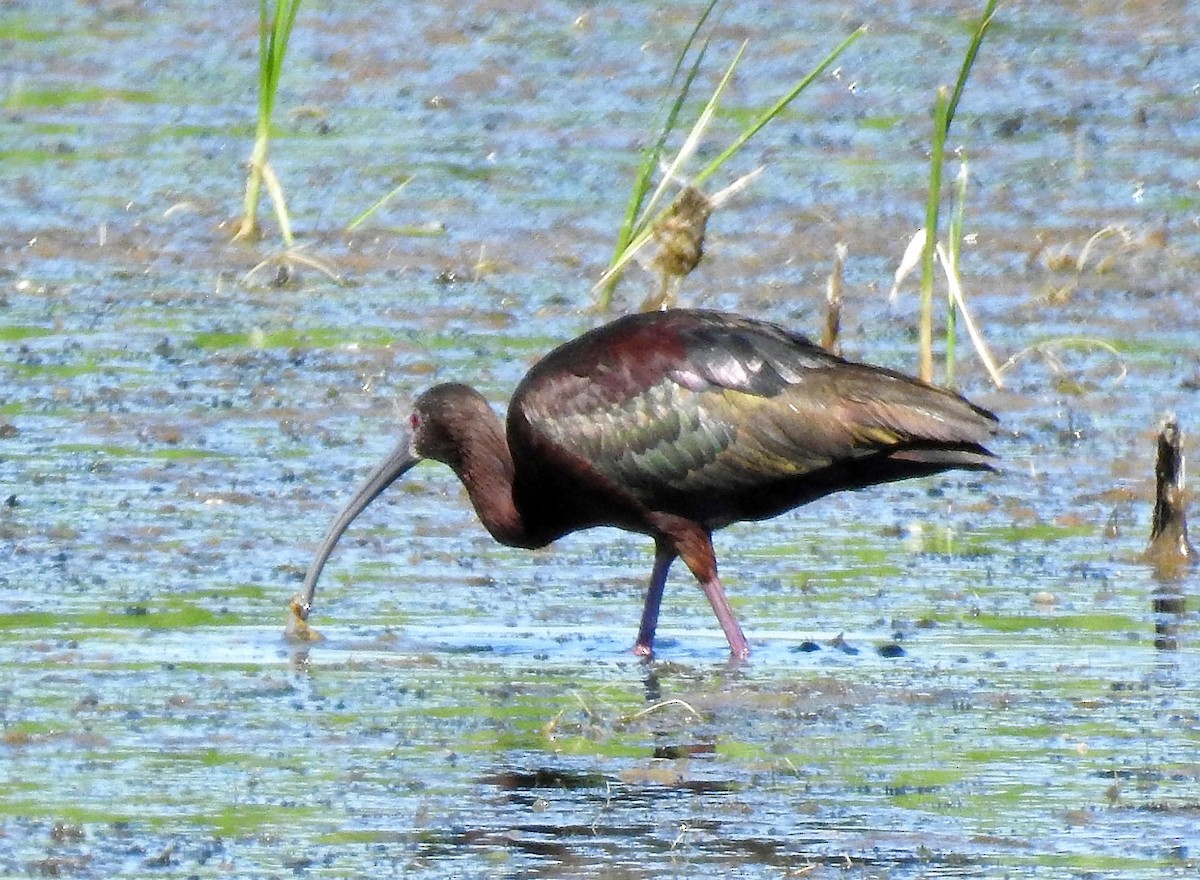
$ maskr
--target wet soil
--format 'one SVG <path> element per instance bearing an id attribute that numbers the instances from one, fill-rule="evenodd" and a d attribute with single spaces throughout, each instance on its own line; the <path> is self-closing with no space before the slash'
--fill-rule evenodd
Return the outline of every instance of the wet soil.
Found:
<path id="1" fill-rule="evenodd" d="M 1151 522 L 1155 430 L 1164 411 L 1176 411 L 1194 460 L 1200 376 L 1197 26 L 1194 3 L 1004 4 L 965 93 L 952 136 L 971 164 L 963 268 L 974 313 L 1006 372 L 999 391 L 960 341 L 957 384 L 1004 419 L 998 475 L 956 475 L 828 499 L 769 523 L 731 527 L 717 539 L 724 579 L 756 653 L 735 667 L 701 594 L 678 572 L 664 602 L 658 661 L 645 665 L 629 654 L 652 554 L 646 540 L 602 529 L 532 554 L 494 546 L 445 468 L 421 467 L 356 524 L 327 569 L 313 623 L 325 638 L 302 649 L 283 640 L 286 607 L 330 518 L 389 441 L 408 399 L 435 380 L 470 380 L 499 405 L 538 354 L 600 321 L 588 290 L 606 264 L 636 164 L 697 11 L 685 3 L 305 3 L 297 20 L 272 155 L 305 249 L 340 277 L 279 257 L 272 230 L 257 246 L 232 245 L 255 106 L 256 11 L 217 3 L 17 3 L 0 7 L 0 874 L 64 876 L 763 877 L 1190 877 L 1200 854 L 1200 700 L 1193 570 L 1160 571 L 1141 560 Z M 752 145 L 727 178 L 766 163 L 765 175 L 711 217 L 705 259 L 681 289 L 682 302 L 761 315 L 817 335 L 836 243 L 847 243 L 843 345 L 848 355 L 909 370 L 915 367 L 915 285 L 889 303 L 893 270 L 922 217 L 932 94 L 955 78 L 977 9 L 963 3 L 857 4 L 733 4 L 711 44 L 714 76 L 744 38 L 750 46 L 705 149 L 711 155 L 862 21 L 870 32 Z M 616 311 L 632 309 L 658 282 L 636 269 L 619 291 Z M 353 232 L 346 225 L 410 174 L 414 181 Z"/>

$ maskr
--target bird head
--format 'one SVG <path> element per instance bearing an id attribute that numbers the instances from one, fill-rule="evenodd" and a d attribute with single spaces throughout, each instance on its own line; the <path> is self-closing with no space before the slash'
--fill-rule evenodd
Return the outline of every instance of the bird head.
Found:
<path id="1" fill-rule="evenodd" d="M 446 383 L 430 388 L 418 397 L 409 416 L 410 446 L 417 459 L 429 459 L 446 464 L 456 471 L 460 471 L 465 446 L 463 437 L 472 431 L 495 422 L 495 418 L 486 399 L 474 389 L 464 384 Z"/>
<path id="2" fill-rule="evenodd" d="M 449 383 L 432 387 L 418 397 L 395 446 L 367 477 L 331 524 L 306 575 L 300 595 L 292 604 L 301 621 L 306 619 L 311 610 L 318 578 L 338 541 L 355 519 L 386 489 L 420 461 L 429 459 L 445 463 L 459 473 L 462 465 L 463 433 L 473 425 L 490 425 L 496 421 L 485 398 L 468 385 Z"/>

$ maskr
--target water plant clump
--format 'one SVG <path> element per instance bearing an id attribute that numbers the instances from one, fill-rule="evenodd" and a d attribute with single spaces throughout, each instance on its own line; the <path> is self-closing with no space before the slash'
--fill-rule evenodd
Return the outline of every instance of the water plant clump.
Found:
<path id="1" fill-rule="evenodd" d="M 970 321 L 959 281 L 958 264 L 966 180 L 965 172 L 960 176 L 955 212 L 950 224 L 948 248 L 938 243 L 938 234 L 945 146 L 956 110 L 983 40 L 995 17 L 998 0 L 989 0 L 975 30 L 952 93 L 944 87 L 939 89 L 935 100 L 933 129 L 931 139 L 929 184 L 924 228 L 920 232 L 921 292 L 919 326 L 919 377 L 928 382 L 933 380 L 933 283 L 935 258 L 940 258 L 947 278 L 948 296 L 948 314 L 946 328 L 946 383 L 953 383 L 955 354 L 956 312 L 963 314 L 975 346 L 997 387 L 1001 386 L 1001 379 L 981 336 Z"/>
<path id="2" fill-rule="evenodd" d="M 301 0 L 276 0 L 271 9 L 267 0 L 259 0 L 259 53 L 258 98 L 256 126 L 241 220 L 234 236 L 234 240 L 256 240 L 262 235 L 258 220 L 258 207 L 263 186 L 267 188 L 285 246 L 291 248 L 295 242 L 290 219 L 280 182 L 268 160 L 274 111 L 289 41 Z"/>
<path id="3" fill-rule="evenodd" d="M 695 259 L 680 259 L 672 249 L 679 240 L 676 220 L 681 213 L 706 221 L 713 210 L 762 172 L 760 167 L 713 195 L 706 197 L 700 187 L 742 149 L 750 139 L 775 119 L 855 41 L 866 32 L 866 25 L 858 27 L 783 96 L 751 120 L 717 156 L 685 182 L 683 195 L 663 208 L 658 207 L 669 185 L 681 179 L 679 170 L 696 151 L 717 110 L 721 96 L 748 47 L 743 43 L 702 109 L 675 157 L 662 168 L 658 185 L 652 188 L 653 178 L 662 161 L 667 142 L 679 127 L 680 115 L 709 48 L 711 34 L 695 49 L 699 36 L 721 0 L 713 0 L 706 7 L 677 58 L 667 89 L 677 89 L 657 135 L 644 150 L 610 264 L 594 287 L 600 310 L 609 309 L 616 285 L 626 267 L 650 241 L 667 239 L 667 245 L 655 262 L 662 281 L 657 300 L 651 299 L 647 305 L 666 305 L 677 281 L 695 267 L 702 253 L 703 223 L 693 221 L 683 249 L 695 253 Z M 694 210 L 699 198 L 705 198 L 703 211 Z M 686 266 L 684 273 L 673 271 Z"/>

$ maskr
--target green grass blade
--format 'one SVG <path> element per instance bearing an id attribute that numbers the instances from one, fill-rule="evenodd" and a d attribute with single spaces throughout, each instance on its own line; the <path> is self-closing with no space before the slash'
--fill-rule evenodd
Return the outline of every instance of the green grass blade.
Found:
<path id="1" fill-rule="evenodd" d="M 271 42 L 271 53 L 276 85 L 281 74 L 297 12 L 300 4 L 300 0 L 277 0 L 275 14 L 274 26 Z"/>
<path id="2" fill-rule="evenodd" d="M 603 310 L 610 308 L 612 297 L 619 275 L 614 268 L 623 254 L 628 251 L 638 217 L 643 214 L 642 208 L 667 140 L 675 129 L 679 115 L 701 66 L 709 45 L 709 40 L 705 40 L 689 69 L 665 116 L 656 139 L 644 152 L 638 168 L 624 218 L 619 229 L 612 259 L 601 289 L 598 307 Z M 673 89 L 685 62 L 705 24 L 721 0 L 711 0 L 697 21 L 676 60 L 667 88 Z"/>
<path id="3" fill-rule="evenodd" d="M 241 221 L 234 239 L 256 239 L 258 234 L 257 210 L 266 173 L 273 115 L 288 44 L 301 0 L 276 0 L 272 9 L 266 0 L 259 0 L 259 22 L 258 109 L 255 131 L 255 141 L 251 157 Z M 283 237 L 290 246 L 293 240 L 290 222 L 278 180 L 273 177 L 266 181 Z"/>
<path id="4" fill-rule="evenodd" d="M 695 186 L 701 184 L 715 173 L 755 135 L 764 127 L 775 118 L 842 54 L 848 48 L 866 32 L 868 26 L 862 25 L 847 37 L 833 50 L 794 87 L 754 121 L 721 153 L 692 179 Z"/>
<path id="5" fill-rule="evenodd" d="M 937 245 L 943 159 L 950 126 L 984 37 L 994 19 L 999 0 L 989 0 L 969 45 L 953 91 L 942 88 L 938 92 L 931 146 L 931 159 L 929 191 L 926 209 L 926 239 L 922 257 L 921 303 L 919 322 L 919 377 L 926 381 L 932 381 L 932 300 L 935 249 Z M 954 310 L 951 306 L 947 323 L 947 383 L 953 379 L 954 344 L 951 338 L 954 332 Z M 952 270 L 957 272 L 957 244 L 953 244 Z"/>
<path id="6" fill-rule="evenodd" d="M 960 99 L 984 37 L 994 19 L 999 0 L 989 0 L 969 46 L 952 95 L 949 102 L 946 121 L 947 129 L 952 122 Z"/>
<path id="7" fill-rule="evenodd" d="M 957 176 L 955 204 L 947 232 L 948 244 L 948 274 L 959 275 L 959 265 L 962 241 L 966 193 L 968 178 L 968 165 L 965 156 L 961 160 L 960 170 Z M 946 325 L 945 352 L 945 382 L 947 386 L 953 386 L 955 373 L 957 322 L 958 311 L 952 286 L 947 284 L 948 307 Z"/>
<path id="8" fill-rule="evenodd" d="M 295 243 L 290 217 L 281 185 L 269 163 L 263 163 L 263 180 L 269 194 L 279 226 L 281 237 L 288 248 L 294 247 Z"/>
<path id="9" fill-rule="evenodd" d="M 867 28 L 864 24 L 846 38 L 786 94 L 747 126 L 731 144 L 690 181 L 697 186 L 715 173 L 757 133 L 777 116 L 840 56 L 843 52 L 866 32 Z M 669 210 L 669 206 L 657 212 L 639 209 L 629 227 L 629 238 L 615 252 L 609 267 L 592 290 L 600 292 L 599 307 L 603 309 L 610 305 L 613 286 L 622 269 L 632 260 L 633 256 L 651 237 L 654 226 Z M 742 55 L 744 44 L 706 106 L 715 108 L 715 104 Z M 639 207 L 645 195 L 638 202 Z"/>
<path id="10" fill-rule="evenodd" d="M 670 108 L 659 135 L 655 142 L 644 152 L 642 161 L 639 166 L 633 190 L 619 234 L 615 254 L 620 254 L 633 236 L 638 217 L 642 215 L 646 195 L 650 189 L 652 177 L 658 166 L 667 140 L 676 127 L 678 115 L 685 101 L 709 46 L 707 40 L 698 54 Z"/>
<path id="11" fill-rule="evenodd" d="M 743 42 L 697 119 L 675 158 L 668 167 L 655 191 L 646 204 L 641 216 L 640 222 L 636 224 L 634 232 L 635 238 L 648 228 L 650 215 L 684 162 L 694 154 L 703 135 L 715 113 L 720 100 L 749 43 Z"/>
<path id="12" fill-rule="evenodd" d="M 932 138 L 929 189 L 926 208 L 926 237 L 922 257 L 921 297 L 919 323 L 919 377 L 926 382 L 932 382 L 933 366 L 932 346 L 933 342 L 933 290 L 934 256 L 937 238 L 944 150 L 947 133 L 947 117 L 949 105 L 949 91 L 944 86 L 938 90 L 935 108 L 935 116 Z"/>
<path id="13" fill-rule="evenodd" d="M 994 384 L 998 388 L 1003 388 L 1002 369 L 997 367 L 980 330 L 973 320 L 964 295 L 960 278 L 952 265 L 941 244 L 937 244 L 937 256 L 945 271 L 950 294 L 962 318 L 962 322 L 983 364 Z M 1005 366 L 1009 366 L 1019 355 L 1014 355 Z"/>
<path id="14" fill-rule="evenodd" d="M 639 167 L 626 219 L 627 227 L 623 227 L 626 242 L 631 234 L 643 200 L 650 187 L 650 182 L 668 138 L 675 128 L 679 115 L 701 66 L 710 44 L 710 39 L 705 40 L 666 114 L 658 136 L 652 145 L 644 152 L 642 162 Z M 684 63 L 703 27 L 720 0 L 711 0 L 694 27 L 677 58 L 667 86 L 668 90 L 673 90 Z"/>
<path id="15" fill-rule="evenodd" d="M 669 210 L 670 205 L 655 214 L 654 208 L 684 161 L 693 154 L 703 133 L 715 112 L 720 97 L 731 78 L 748 44 L 743 43 L 697 120 L 677 155 L 663 175 L 659 185 L 636 219 L 630 238 L 623 249 L 615 253 L 612 262 L 596 286 L 608 293 L 622 271 L 654 234 L 654 227 Z M 605 309 L 610 299 L 605 295 L 598 304 Z"/>
<path id="16" fill-rule="evenodd" d="M 271 91 L 263 86 L 270 80 L 270 64 L 269 43 L 270 23 L 267 0 L 259 0 L 259 90 L 258 95 L 259 123 L 260 127 L 264 119 L 269 119 L 271 114 Z"/>
<path id="17" fill-rule="evenodd" d="M 351 232 L 381 209 L 384 205 L 403 190 L 415 178 L 410 175 L 347 224 L 346 231 Z"/>

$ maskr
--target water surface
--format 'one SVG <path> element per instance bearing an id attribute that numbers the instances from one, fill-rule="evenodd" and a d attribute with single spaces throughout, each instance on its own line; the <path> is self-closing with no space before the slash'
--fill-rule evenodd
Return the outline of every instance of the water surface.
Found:
<path id="1" fill-rule="evenodd" d="M 499 405 L 539 353 L 597 323 L 588 290 L 607 260 L 630 180 L 696 9 L 686 3 L 517 3 L 307 3 L 301 11 L 282 94 L 274 162 L 306 248 L 343 276 L 340 286 L 301 266 L 292 284 L 272 287 L 273 267 L 246 277 L 277 245 L 231 246 L 254 110 L 255 11 L 218 3 L 6 5 L 0 23 L 0 317 L 0 599 L 0 874 L 37 876 L 790 877 L 1190 877 L 1200 848 L 1200 693 L 1195 652 L 1194 574 L 1167 582 L 1138 560 L 1149 528 L 1154 427 L 1169 409 L 1190 433 L 1200 380 L 1195 282 L 1200 264 L 1196 4 L 1005 4 L 964 96 L 952 139 L 971 159 L 964 268 L 975 313 L 1000 361 L 1016 356 L 997 392 L 969 352 L 957 364 L 961 389 L 1003 417 L 1000 474 L 956 475 L 826 500 L 769 523 L 732 527 L 717 538 L 724 579 L 756 653 L 735 668 L 701 594 L 677 571 L 664 602 L 659 661 L 645 666 L 629 654 L 652 553 L 646 539 L 598 529 L 532 555 L 493 545 L 445 468 L 421 467 L 358 522 L 327 569 L 313 622 L 326 638 L 303 651 L 283 641 L 286 607 L 331 516 L 380 454 L 411 396 L 435 380 L 470 380 Z M 736 163 L 728 178 L 765 162 L 765 176 L 712 218 L 706 259 L 681 292 L 684 303 L 752 312 L 816 334 L 835 243 L 848 244 L 843 345 L 849 355 L 910 370 L 915 363 L 913 283 L 890 305 L 892 271 L 922 216 L 932 94 L 956 75 L 976 10 L 964 3 L 735 4 L 710 48 L 715 70 L 748 38 L 748 52 L 705 150 L 714 151 L 862 21 L 868 34 Z M 409 174 L 414 183 L 352 234 L 345 225 Z M 636 270 L 619 292 L 618 310 L 633 309 L 655 281 Z M 1154 612 L 1151 598 L 1169 589 L 1184 594 L 1183 614 Z"/>

